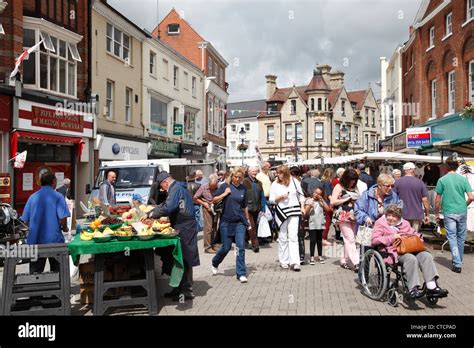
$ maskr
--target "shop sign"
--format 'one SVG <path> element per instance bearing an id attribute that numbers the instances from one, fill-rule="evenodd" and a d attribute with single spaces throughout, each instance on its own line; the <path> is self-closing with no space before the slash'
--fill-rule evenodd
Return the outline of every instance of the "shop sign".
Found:
<path id="1" fill-rule="evenodd" d="M 193 145 L 187 144 L 181 144 L 181 157 L 190 160 L 201 160 L 205 158 L 206 150 L 204 147 L 200 146 Z"/>
<path id="2" fill-rule="evenodd" d="M 161 140 L 151 140 L 152 146 L 150 154 L 150 157 L 157 158 L 174 158 L 172 157 L 178 158 L 180 154 L 180 147 L 178 143 L 174 143 Z"/>
<path id="3" fill-rule="evenodd" d="M 0 173 L 0 203 L 5 203 L 10 204 L 11 202 L 11 182 L 10 177 L 8 173 Z"/>
<path id="4" fill-rule="evenodd" d="M 407 128 L 406 130 L 407 148 L 418 148 L 425 145 L 430 145 L 431 143 L 431 127 L 416 127 L 414 128 Z"/>
<path id="5" fill-rule="evenodd" d="M 32 126 L 35 126 L 48 128 L 57 129 L 82 133 L 84 129 L 84 119 L 82 116 L 72 113 L 61 111 L 63 112 L 56 112 L 56 110 L 48 109 L 35 106 L 32 106 L 33 117 L 31 122 Z"/>
<path id="6" fill-rule="evenodd" d="M 147 154 L 148 144 L 146 143 L 114 138 L 109 137 L 105 137 L 99 151 L 99 158 L 102 160 L 142 160 L 147 159 Z"/>
<path id="7" fill-rule="evenodd" d="M 393 137 L 393 151 L 395 151 L 395 152 L 406 148 L 406 135 L 404 132 Z"/>

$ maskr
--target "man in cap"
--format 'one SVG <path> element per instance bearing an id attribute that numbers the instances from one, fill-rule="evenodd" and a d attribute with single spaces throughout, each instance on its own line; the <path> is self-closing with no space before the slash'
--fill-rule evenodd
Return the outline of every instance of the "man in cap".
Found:
<path id="1" fill-rule="evenodd" d="M 192 300 L 194 296 L 192 288 L 193 282 L 193 267 L 200 265 L 197 241 L 197 235 L 196 224 L 194 216 L 194 207 L 192 198 L 187 190 L 186 183 L 177 182 L 165 170 L 159 173 L 156 180 L 161 189 L 167 192 L 167 196 L 166 201 L 159 205 L 146 215 L 149 218 L 159 218 L 163 216 L 168 216 L 173 227 L 180 232 L 180 237 L 182 249 L 184 265 L 184 270 L 183 277 L 179 286 L 169 293 L 165 294 L 165 297 L 173 297 L 175 301 L 179 301 L 182 295 L 187 300 Z"/>
<path id="2" fill-rule="evenodd" d="M 415 164 L 411 162 L 404 163 L 403 170 L 405 175 L 395 181 L 395 185 L 394 190 L 403 202 L 403 218 L 409 221 L 411 225 L 417 232 L 421 226 L 422 223 L 429 223 L 429 217 L 430 209 L 428 197 L 428 191 L 425 184 L 415 176 Z"/>

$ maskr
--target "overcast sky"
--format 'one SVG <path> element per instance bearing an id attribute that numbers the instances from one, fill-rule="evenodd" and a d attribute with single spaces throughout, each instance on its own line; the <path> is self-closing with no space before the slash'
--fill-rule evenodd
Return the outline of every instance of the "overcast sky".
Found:
<path id="1" fill-rule="evenodd" d="M 276 74 L 278 87 L 309 84 L 315 64 L 327 64 L 344 72 L 346 86 L 349 90 L 364 89 L 370 82 L 377 98 L 380 97 L 380 89 L 376 84 L 380 79 L 380 56 L 391 57 L 396 47 L 408 40 L 409 27 L 413 21 L 422 0 L 174 0 L 109 0 L 108 2 L 138 25 L 151 31 L 162 18 L 174 7 L 197 32 L 214 46 L 229 63 L 226 73 L 226 79 L 230 86 L 229 102 L 265 99 L 265 74 Z"/>

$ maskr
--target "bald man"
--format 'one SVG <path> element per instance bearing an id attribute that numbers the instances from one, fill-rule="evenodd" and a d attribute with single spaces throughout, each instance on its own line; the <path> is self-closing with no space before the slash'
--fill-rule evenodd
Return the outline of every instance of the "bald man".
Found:
<path id="1" fill-rule="evenodd" d="M 258 216 L 260 212 L 265 212 L 266 203 L 264 195 L 264 191 L 261 183 L 256 177 L 259 171 L 259 167 L 252 166 L 248 168 L 248 176 L 244 179 L 243 184 L 247 191 L 247 206 L 249 214 L 249 218 L 251 227 L 250 230 L 247 230 L 246 240 L 248 241 L 250 239 L 252 245 L 252 249 L 255 253 L 259 253 L 259 244 L 257 236 L 258 228 L 257 222 L 258 220 Z"/>

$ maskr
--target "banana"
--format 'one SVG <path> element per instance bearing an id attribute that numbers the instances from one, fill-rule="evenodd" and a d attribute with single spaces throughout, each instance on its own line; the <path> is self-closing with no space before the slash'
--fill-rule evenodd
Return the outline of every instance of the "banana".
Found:
<path id="1" fill-rule="evenodd" d="M 80 239 L 86 241 L 88 241 L 92 240 L 92 235 L 86 235 L 85 233 L 81 233 Z"/>

